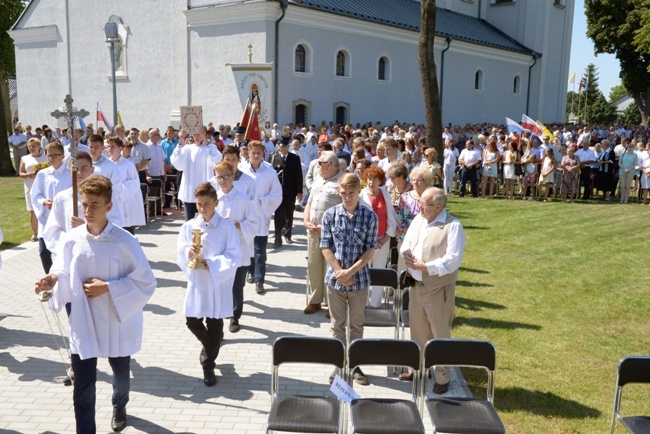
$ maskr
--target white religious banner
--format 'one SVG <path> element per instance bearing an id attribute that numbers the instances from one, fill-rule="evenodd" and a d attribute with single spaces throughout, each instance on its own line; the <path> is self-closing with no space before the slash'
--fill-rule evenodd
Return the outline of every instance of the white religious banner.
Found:
<path id="1" fill-rule="evenodd" d="M 181 127 L 179 127 L 189 134 L 194 134 L 200 132 L 200 128 L 203 126 L 202 111 L 202 106 L 180 106 Z"/>
<path id="2" fill-rule="evenodd" d="M 256 104 L 259 111 L 258 117 L 260 130 L 268 132 L 272 129 L 273 97 L 272 87 L 273 81 L 273 62 L 270 63 L 227 64 L 232 69 L 235 82 L 242 106 L 242 110 L 246 109 L 250 104 Z"/>

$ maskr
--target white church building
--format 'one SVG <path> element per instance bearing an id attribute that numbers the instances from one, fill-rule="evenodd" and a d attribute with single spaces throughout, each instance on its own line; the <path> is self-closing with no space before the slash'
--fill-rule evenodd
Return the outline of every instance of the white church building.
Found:
<path id="1" fill-rule="evenodd" d="M 103 25 L 110 21 L 118 23 L 119 43 L 115 54 L 117 106 L 126 127 L 160 127 L 179 124 L 181 106 L 203 106 L 203 123 L 238 123 L 252 83 L 260 90 L 264 122 L 318 124 L 323 120 L 341 123 L 374 122 L 424 122 L 424 107 L 417 55 L 421 4 L 415 0 L 174 0 L 152 1 L 114 0 L 31 0 L 9 33 L 15 42 L 20 119 L 25 124 L 56 124 L 50 113 L 61 106 L 66 93 L 73 96 L 76 106 L 94 113 L 97 102 L 111 118 L 113 99 L 113 73 Z M 444 123 L 505 122 L 504 116 L 519 119 L 523 113 L 547 123 L 564 120 L 574 5 L 572 0 L 438 0 L 435 52 Z"/>

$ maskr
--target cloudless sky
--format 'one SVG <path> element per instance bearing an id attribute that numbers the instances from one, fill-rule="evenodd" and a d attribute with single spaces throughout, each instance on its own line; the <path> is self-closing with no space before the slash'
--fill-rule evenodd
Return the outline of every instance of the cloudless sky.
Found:
<path id="1" fill-rule="evenodd" d="M 609 100 L 609 93 L 611 88 L 621 83 L 619 76 L 620 66 L 618 59 L 612 54 L 599 54 L 597 57 L 594 53 L 594 45 L 591 39 L 586 36 L 587 24 L 583 0 L 576 0 L 573 28 L 569 75 L 567 81 L 574 72 L 576 73 L 575 88 L 576 92 L 579 85 L 580 79 L 584 74 L 589 63 L 593 63 L 597 68 L 599 88 L 605 97 Z M 568 91 L 574 90 L 573 84 L 569 84 Z"/>

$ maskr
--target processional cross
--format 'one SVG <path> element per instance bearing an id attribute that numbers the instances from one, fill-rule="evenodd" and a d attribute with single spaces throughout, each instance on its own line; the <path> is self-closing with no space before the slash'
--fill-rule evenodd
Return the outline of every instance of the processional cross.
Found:
<path id="1" fill-rule="evenodd" d="M 74 99 L 68 94 L 64 100 L 65 106 L 52 112 L 51 115 L 57 119 L 63 118 L 67 121 L 68 131 L 71 136 L 71 140 L 69 149 L 72 163 L 71 170 L 72 176 L 73 216 L 78 217 L 77 167 L 76 156 L 77 147 L 74 140 L 74 123 L 76 117 L 84 118 L 89 115 L 89 112 L 83 109 L 78 109 L 72 105 Z"/>

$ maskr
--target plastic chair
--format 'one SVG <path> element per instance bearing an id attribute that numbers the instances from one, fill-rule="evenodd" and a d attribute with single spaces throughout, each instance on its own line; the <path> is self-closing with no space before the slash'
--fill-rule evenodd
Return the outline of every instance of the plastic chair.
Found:
<path id="1" fill-rule="evenodd" d="M 398 283 L 397 272 L 390 268 L 369 268 L 370 286 L 384 286 L 384 298 L 387 300 L 389 291 L 385 288 L 393 289 L 393 307 L 372 309 L 366 307 L 365 312 L 364 327 L 394 327 L 394 338 L 399 339 L 399 330 L 400 324 L 399 315 L 401 307 L 401 299 L 399 291 L 397 291 Z"/>
<path id="2" fill-rule="evenodd" d="M 275 432 L 341 433 L 345 424 L 343 407 L 338 399 L 326 397 L 295 395 L 279 395 L 279 366 L 286 363 L 310 363 L 334 365 L 342 372 L 345 366 L 345 349 L 343 343 L 337 339 L 331 338 L 309 337 L 297 337 L 280 337 L 273 344 L 273 354 L 272 385 L 271 389 L 272 401 L 266 428 L 266 433 Z"/>
<path id="3" fill-rule="evenodd" d="M 350 414 L 352 426 L 352 433 L 375 434 L 424 434 L 425 430 L 417 404 L 418 400 L 420 361 L 420 348 L 414 341 L 391 339 L 358 339 L 350 344 L 348 351 L 348 363 L 347 376 L 348 382 L 352 385 L 352 374 L 355 368 L 361 365 L 374 365 L 410 367 L 414 372 L 414 377 L 411 400 L 397 399 L 381 399 L 377 398 L 353 400 L 350 404 Z"/>
<path id="4" fill-rule="evenodd" d="M 142 183 L 141 182 L 140 186 L 143 202 L 144 209 L 146 218 L 145 217 L 145 222 L 147 225 L 150 221 L 150 203 L 148 200 L 149 193 L 149 189 L 148 184 Z"/>
<path id="5" fill-rule="evenodd" d="M 610 431 L 610 434 L 614 432 L 616 419 L 626 428 L 628 432 L 636 434 L 646 433 L 650 433 L 650 416 L 631 416 L 623 417 L 620 411 L 623 386 L 629 383 L 637 383 L 650 384 L 650 356 L 630 356 L 623 359 L 619 362 L 617 376 L 614 401 Z"/>
<path id="6" fill-rule="evenodd" d="M 483 341 L 459 339 L 433 339 L 426 344 L 423 353 L 423 361 L 421 403 L 426 405 L 433 427 L 434 433 L 460 433 L 493 434 L 506 433 L 505 428 L 492 404 L 494 393 L 494 374 L 496 359 L 495 347 L 489 341 Z M 482 400 L 471 398 L 426 398 L 428 371 L 436 365 L 483 368 L 488 372 L 487 400 Z"/>
<path id="7" fill-rule="evenodd" d="M 147 197 L 147 202 L 154 203 L 154 217 L 157 215 L 163 216 L 163 206 L 164 200 L 163 191 L 164 187 L 163 183 L 161 179 L 152 179 L 151 184 L 149 188 L 149 193 Z"/>

